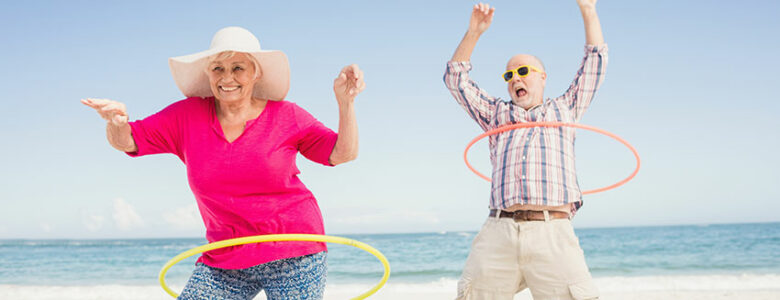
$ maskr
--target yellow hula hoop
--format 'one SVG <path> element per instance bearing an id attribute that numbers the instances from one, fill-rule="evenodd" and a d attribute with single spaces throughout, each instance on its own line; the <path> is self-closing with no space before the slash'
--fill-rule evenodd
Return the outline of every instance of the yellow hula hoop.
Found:
<path id="1" fill-rule="evenodd" d="M 245 244 L 278 241 L 306 241 L 336 243 L 356 247 L 372 254 L 379 259 L 384 268 L 384 273 L 379 283 L 366 292 L 352 299 L 364 299 L 378 291 L 388 280 L 390 273 L 390 267 L 388 262 L 384 255 L 376 249 L 362 242 L 342 237 L 311 234 L 274 234 L 270 235 L 261 235 L 244 237 L 224 240 L 196 247 L 179 254 L 167 262 L 160 271 L 158 278 L 163 290 L 176 299 L 179 295 L 168 287 L 165 281 L 165 275 L 170 267 L 183 260 L 194 255 L 216 249 Z"/>

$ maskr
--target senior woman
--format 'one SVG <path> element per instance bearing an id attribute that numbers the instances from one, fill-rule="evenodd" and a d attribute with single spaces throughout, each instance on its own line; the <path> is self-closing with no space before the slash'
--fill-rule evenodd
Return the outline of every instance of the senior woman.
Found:
<path id="1" fill-rule="evenodd" d="M 324 234 L 323 220 L 314 196 L 299 179 L 295 162 L 298 151 L 314 162 L 332 166 L 354 160 L 358 150 L 358 139 L 353 100 L 365 87 L 362 71 L 355 65 L 345 66 L 334 81 L 334 90 L 340 113 L 338 134 L 327 128 L 295 103 L 284 101 L 289 87 L 289 66 L 285 54 L 279 51 L 262 51 L 256 37 L 244 28 L 228 27 L 216 33 L 208 50 L 194 54 L 169 59 L 171 71 L 178 86 L 187 97 L 144 119 L 129 123 L 125 105 L 119 102 L 105 99 L 83 99 L 82 103 L 95 109 L 107 122 L 107 138 L 113 147 L 132 156 L 165 153 L 176 154 L 186 164 L 188 180 L 207 230 L 206 237 L 210 242 L 251 235 L 293 233 Z M 270 242 L 238 246 L 210 251 L 201 256 L 179 299 L 251 299 L 263 289 L 269 299 L 322 299 L 326 274 L 326 247 L 324 243 L 308 242 Z"/>

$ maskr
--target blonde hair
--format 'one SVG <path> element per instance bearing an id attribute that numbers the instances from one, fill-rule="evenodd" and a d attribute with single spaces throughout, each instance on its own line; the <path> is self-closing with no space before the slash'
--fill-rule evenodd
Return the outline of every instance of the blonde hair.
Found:
<path id="1" fill-rule="evenodd" d="M 209 57 L 208 62 L 206 69 L 206 72 L 210 71 L 208 65 L 216 61 L 221 61 L 232 57 L 238 53 L 243 53 L 245 52 L 229 51 L 224 51 L 213 55 Z M 249 53 L 246 53 L 249 59 L 255 67 L 255 72 L 254 76 L 257 77 L 260 75 L 261 70 L 260 65 L 258 61 L 255 56 Z"/>

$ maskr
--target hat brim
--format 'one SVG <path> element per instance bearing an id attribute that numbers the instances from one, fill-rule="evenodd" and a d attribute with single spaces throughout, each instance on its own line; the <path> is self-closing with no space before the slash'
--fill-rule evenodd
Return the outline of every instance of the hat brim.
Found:
<path id="1" fill-rule="evenodd" d="M 261 77 L 255 84 L 253 88 L 253 96 L 257 98 L 280 101 L 284 99 L 288 93 L 290 82 L 290 69 L 287 57 L 283 52 L 276 50 L 244 51 L 229 49 L 210 49 L 194 54 L 169 58 L 169 64 L 174 80 L 179 88 L 186 97 L 209 97 L 214 96 L 211 90 L 208 78 L 205 73 L 208 62 L 208 57 L 226 51 L 244 52 L 253 55 L 260 65 L 262 73 Z"/>

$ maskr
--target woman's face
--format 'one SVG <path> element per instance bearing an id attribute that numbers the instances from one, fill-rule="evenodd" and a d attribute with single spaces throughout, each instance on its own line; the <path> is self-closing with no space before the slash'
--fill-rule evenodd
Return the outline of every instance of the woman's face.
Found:
<path id="1" fill-rule="evenodd" d="M 256 72 L 255 66 L 246 53 L 237 52 L 231 57 L 219 60 L 214 60 L 209 64 L 206 72 L 209 79 L 210 87 L 216 99 L 225 102 L 232 102 L 251 99 L 253 91 L 254 85 L 261 75 L 260 72 Z"/>

